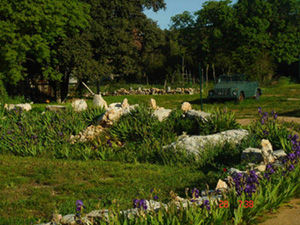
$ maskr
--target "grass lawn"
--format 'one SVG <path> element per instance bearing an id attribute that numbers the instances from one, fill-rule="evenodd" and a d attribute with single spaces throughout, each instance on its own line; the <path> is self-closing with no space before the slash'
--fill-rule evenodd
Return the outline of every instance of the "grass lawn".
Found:
<path id="1" fill-rule="evenodd" d="M 254 99 L 247 99 L 240 103 L 236 103 L 231 101 L 208 103 L 206 99 L 207 93 L 203 93 L 203 111 L 213 111 L 217 107 L 226 107 L 230 110 L 235 112 L 237 118 L 252 118 L 256 116 L 258 107 L 262 107 L 264 111 L 268 111 L 270 112 L 273 110 L 277 112 L 279 116 L 283 116 L 300 117 L 300 84 L 288 84 L 290 85 L 285 85 L 262 88 L 262 95 L 258 101 Z M 200 109 L 200 94 L 188 95 L 178 95 L 145 95 L 117 96 L 109 96 L 103 97 L 107 102 L 109 104 L 115 102 L 122 102 L 123 98 L 127 98 L 130 104 L 149 104 L 151 98 L 155 99 L 158 106 L 171 109 L 180 108 L 181 104 L 186 101 L 191 103 L 194 109 Z M 44 108 L 46 104 L 37 104 L 33 106 Z M 87 102 L 92 105 L 92 99 Z"/>
<path id="2" fill-rule="evenodd" d="M 270 112 L 273 110 L 277 112 L 279 116 L 285 116 L 300 117 L 300 84 L 290 84 L 292 85 L 279 86 L 264 88 L 262 88 L 262 96 L 258 101 L 254 99 L 247 99 L 242 102 L 237 104 L 233 101 L 207 103 L 206 99 L 206 95 L 204 93 L 203 106 L 203 111 L 213 111 L 217 107 L 226 107 L 230 110 L 234 111 L 237 118 L 251 118 L 257 115 L 257 108 L 262 107 L 264 111 L 268 111 Z M 201 109 L 200 100 L 200 94 L 195 94 L 193 95 L 166 95 L 144 96 L 108 96 L 104 98 L 109 104 L 115 102 L 121 102 L 125 97 L 128 98 L 129 104 L 149 104 L 149 100 L 152 98 L 156 99 L 158 105 L 167 108 L 180 108 L 181 104 L 186 101 L 190 102 L 194 109 Z"/>
<path id="3" fill-rule="evenodd" d="M 216 183 L 216 177 L 207 177 L 200 171 L 194 170 L 191 168 L 183 168 L 145 164 L 128 164 L 116 162 L 60 160 L 30 157 L 19 157 L 7 155 L 0 155 L 0 224 L 6 225 L 11 224 L 17 225 L 29 224 L 41 218 L 45 221 L 51 220 L 52 213 L 56 210 L 63 215 L 73 213 L 75 209 L 75 201 L 79 199 L 83 200 L 88 212 L 97 209 L 113 207 L 116 208 L 118 204 L 121 209 L 132 208 L 132 200 L 136 198 L 149 198 L 151 188 L 159 190 L 158 195 L 160 200 L 165 202 L 169 200 L 169 192 L 172 190 L 184 197 L 185 187 L 201 187 L 204 189 L 208 179 L 210 183 Z M 115 199 L 117 203 L 113 203 Z"/>
<path id="4" fill-rule="evenodd" d="M 82 161 L 29 157 L 20 157 L 0 154 L 0 225 L 7 225 L 12 224 L 16 225 L 36 223 L 40 218 L 42 222 L 50 221 L 52 213 L 56 210 L 63 215 L 75 212 L 75 202 L 78 198 L 84 201 L 88 212 L 96 209 L 114 207 L 124 209 L 132 207 L 132 199 L 137 198 L 150 198 L 150 189 L 155 188 L 161 190 L 158 194 L 160 200 L 166 203 L 169 199 L 169 192 L 172 190 L 184 197 L 185 187 L 205 189 L 207 183 L 213 189 L 219 175 L 216 171 L 207 173 L 191 167 L 168 166 L 134 163 L 130 164 L 126 163 L 98 161 L 92 160 Z M 276 111 L 281 116 L 287 116 L 300 117 L 300 84 L 295 84 L 261 89 L 263 93 L 259 101 L 252 99 L 247 99 L 238 105 L 232 101 L 225 102 L 207 103 L 204 98 L 204 111 L 212 111 L 217 107 L 224 107 L 236 113 L 237 118 L 252 118 L 256 116 L 258 107 L 262 107 L 264 111 Z M 200 109 L 199 94 L 193 95 L 122 96 L 113 96 L 103 97 L 109 103 L 122 101 L 125 97 L 129 99 L 129 104 L 148 104 L 150 98 L 155 98 L 158 105 L 167 108 L 180 108 L 182 102 L 189 101 L 195 109 Z M 37 104 L 34 108 L 44 108 L 46 104 Z"/>

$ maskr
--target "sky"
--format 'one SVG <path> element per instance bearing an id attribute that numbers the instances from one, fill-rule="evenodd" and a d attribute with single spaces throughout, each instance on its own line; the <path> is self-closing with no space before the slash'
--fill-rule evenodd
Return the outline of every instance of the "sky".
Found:
<path id="1" fill-rule="evenodd" d="M 195 12 L 196 11 L 200 10 L 203 3 L 207 1 L 208 0 L 165 0 L 166 4 L 166 10 L 160 10 L 156 13 L 150 10 L 145 10 L 145 14 L 150 18 L 157 22 L 161 29 L 168 29 L 170 24 L 171 24 L 171 17 L 177 14 L 179 14 L 185 11 Z"/>
<path id="2" fill-rule="evenodd" d="M 208 0 L 165 0 L 166 4 L 166 10 L 160 10 L 156 13 L 150 10 L 145 10 L 145 14 L 150 18 L 157 22 L 161 29 L 168 29 L 170 24 L 171 24 L 171 17 L 177 14 L 183 13 L 184 11 L 188 11 L 192 12 L 192 13 L 201 9 L 203 3 L 207 1 Z"/>

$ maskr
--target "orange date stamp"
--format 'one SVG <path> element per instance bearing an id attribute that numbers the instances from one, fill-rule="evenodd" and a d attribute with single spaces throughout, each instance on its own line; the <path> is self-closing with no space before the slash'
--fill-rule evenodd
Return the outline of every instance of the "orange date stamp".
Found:
<path id="1" fill-rule="evenodd" d="M 254 207 L 254 203 L 253 200 L 248 200 L 250 201 L 245 200 L 245 201 L 238 200 L 239 206 L 241 208 L 252 208 Z M 219 208 L 228 208 L 229 206 L 229 202 L 226 200 L 222 201 L 221 199 L 219 203 Z"/>

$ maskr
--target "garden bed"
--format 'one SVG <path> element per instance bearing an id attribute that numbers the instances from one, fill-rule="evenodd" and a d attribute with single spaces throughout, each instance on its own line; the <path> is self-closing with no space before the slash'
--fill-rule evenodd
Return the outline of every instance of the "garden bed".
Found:
<path id="1" fill-rule="evenodd" d="M 204 190 L 208 184 L 213 189 L 219 178 L 226 178 L 225 168 L 235 167 L 242 170 L 246 168 L 246 164 L 241 161 L 241 152 L 248 147 L 259 147 L 261 139 L 269 139 L 276 150 L 282 148 L 289 152 L 291 147 L 288 136 L 291 133 L 284 124 L 277 123 L 274 113 L 267 116 L 261 112 L 256 123 L 249 127 L 249 137 L 244 140 L 236 146 L 228 144 L 211 148 L 199 160 L 184 153 L 165 150 L 163 147 L 172 143 L 184 132 L 188 135 L 208 135 L 240 127 L 231 113 L 220 110 L 215 112 L 213 117 L 206 121 L 193 117 L 189 118 L 185 116 L 181 110 L 174 110 L 166 119 L 161 122 L 153 116 L 153 111 L 142 107 L 126 115 L 95 139 L 84 143 L 71 144 L 69 140 L 71 135 L 76 135 L 87 127 L 95 124 L 99 115 L 104 111 L 100 109 L 93 108 L 81 113 L 75 113 L 69 109 L 62 112 L 47 112 L 42 115 L 40 111 L 22 112 L 17 110 L 9 112 L 2 112 L 1 128 L 0 133 L 1 166 L 3 171 L 9 171 L 10 177 L 6 175 L 2 177 L 2 190 L 1 194 L 5 200 L 2 204 L 0 215 L 0 224 L 26 224 L 32 222 L 37 222 L 40 217 L 45 222 L 51 220 L 52 213 L 56 211 L 62 215 L 74 212 L 74 202 L 78 199 L 82 199 L 89 211 L 100 208 L 125 209 L 132 205 L 132 198 L 147 199 L 151 188 L 160 189 L 159 200 L 166 203 L 172 199 L 168 194 L 171 190 L 184 197 L 186 187 Z M 215 211 L 229 220 L 235 216 L 235 208 L 228 213 L 224 211 Z M 207 212 L 192 209 L 191 213 L 199 216 Z M 243 220 L 250 221 L 255 217 L 249 212 Z M 289 191 L 279 202 L 293 195 L 293 191 Z M 24 204 L 29 209 L 24 213 L 16 209 L 22 210 Z M 18 215 L 15 219 L 10 216 L 14 213 Z M 119 194 L 115 195 L 114 190 L 118 190 Z M 125 168 L 131 168 L 127 173 Z M 182 223 L 186 221 L 179 218 Z M 103 178 L 97 174 L 103 174 Z M 28 156 L 23 158 L 19 156 Z"/>

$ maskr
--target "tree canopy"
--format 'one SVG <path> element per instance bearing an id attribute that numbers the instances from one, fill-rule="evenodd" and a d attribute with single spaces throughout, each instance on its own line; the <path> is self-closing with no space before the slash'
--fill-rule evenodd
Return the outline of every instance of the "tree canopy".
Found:
<path id="1" fill-rule="evenodd" d="M 202 62 L 207 79 L 216 79 L 216 74 L 239 72 L 248 74 L 248 76 L 266 83 L 275 75 L 281 74 L 280 68 L 286 68 L 299 60 L 300 50 L 300 0 L 240 0 L 233 4 L 231 0 L 211 1 L 206 1 L 196 13 L 184 12 L 171 18 L 172 23 L 169 30 L 161 30 L 154 21 L 146 17 L 143 10 L 148 9 L 155 11 L 166 9 L 166 4 L 164 0 L 100 0 L 22 0 L 18 1 L 8 0 L 1 0 L 0 5 L 0 86 L 11 87 L 22 84 L 30 88 L 38 80 L 45 80 L 50 82 L 59 95 L 64 99 L 67 95 L 68 82 L 71 76 L 75 77 L 80 81 L 100 82 L 103 77 L 113 76 L 132 82 L 175 82 L 183 79 L 188 75 L 196 78 L 198 71 L 198 63 Z"/>

